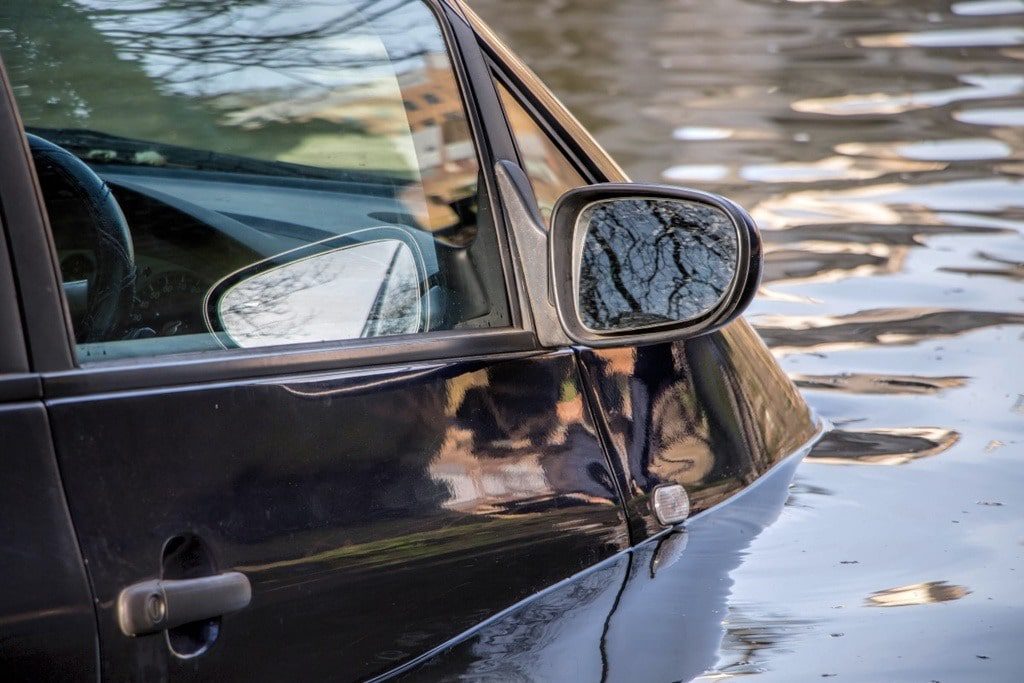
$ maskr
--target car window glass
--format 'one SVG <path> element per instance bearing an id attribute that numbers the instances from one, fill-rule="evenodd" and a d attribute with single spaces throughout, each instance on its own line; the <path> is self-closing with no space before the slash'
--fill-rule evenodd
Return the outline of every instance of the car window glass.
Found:
<path id="1" fill-rule="evenodd" d="M 567 190 L 587 184 L 572 164 L 513 94 L 500 83 L 496 83 L 525 171 L 530 181 L 546 226 L 550 225 L 551 212 L 557 199 Z"/>
<path id="2" fill-rule="evenodd" d="M 26 129 L 50 221 L 81 360 L 322 341 L 510 324 L 496 239 L 481 198 L 480 165 L 454 73 L 437 20 L 422 2 L 252 0 L 236 3 L 181 0 L 171 3 L 92 0 L 77 2 L 0 0 L 0 47 Z"/>

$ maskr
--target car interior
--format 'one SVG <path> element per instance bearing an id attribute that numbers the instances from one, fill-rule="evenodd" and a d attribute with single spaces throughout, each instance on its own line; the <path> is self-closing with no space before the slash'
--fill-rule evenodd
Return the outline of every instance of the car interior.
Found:
<path id="1" fill-rule="evenodd" d="M 460 233 L 476 230 L 476 208 L 464 199 L 452 210 L 460 219 L 446 231 L 431 232 L 415 221 L 401 195 L 411 182 L 392 176 L 354 173 L 249 159 L 75 131 L 32 129 L 30 144 L 48 211 L 80 354 L 86 359 L 221 348 L 233 342 L 204 316 L 204 305 L 213 287 L 227 276 L 287 254 L 311 245 L 332 241 L 333 246 L 366 240 L 355 236 L 385 226 L 418 249 L 420 282 L 416 284 L 433 300 L 432 315 L 411 332 L 486 324 L 490 306 L 471 255 L 472 239 Z M 161 164 L 131 162 L 146 154 L 159 156 Z M 345 290 L 343 273 L 335 284 Z M 116 343 L 133 339 L 132 346 Z"/>

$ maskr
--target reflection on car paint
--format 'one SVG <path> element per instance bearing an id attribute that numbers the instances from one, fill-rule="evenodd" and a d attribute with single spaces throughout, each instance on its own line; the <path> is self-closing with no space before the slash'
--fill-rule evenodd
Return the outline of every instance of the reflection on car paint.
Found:
<path id="1" fill-rule="evenodd" d="M 730 497 L 808 440 L 817 428 L 814 418 L 787 377 L 770 366 L 771 356 L 744 321 L 736 321 L 725 328 L 720 335 L 707 335 L 681 343 L 581 352 L 581 359 L 597 401 L 607 418 L 610 444 L 626 476 L 635 523 L 644 528 L 633 530 L 642 536 L 660 529 L 647 505 L 647 496 L 659 483 L 683 483 L 689 495 L 694 514 Z"/>
<path id="2" fill-rule="evenodd" d="M 1021 515 L 1013 509 L 1022 481 L 1021 386 L 1022 303 L 1012 262 L 1024 263 L 1022 56 L 1021 47 L 864 47 L 857 36 L 1019 26 L 1024 5 L 1017 0 L 882 3 L 721 0 L 713 3 L 540 2 L 536 0 L 474 0 L 473 7 L 497 28 L 637 180 L 664 180 L 666 169 L 686 164 L 706 173 L 694 186 L 734 198 L 752 211 L 765 238 L 765 283 L 748 316 L 817 411 L 843 427 L 831 442 L 851 465 L 883 451 L 910 460 L 900 467 L 800 466 L 790 502 L 778 523 L 763 534 L 730 577 L 729 628 L 708 681 L 739 673 L 774 681 L 894 681 L 1017 681 L 1021 673 Z M 865 608 L 865 597 L 881 589 L 942 580 L 974 591 L 955 601 L 889 610 Z M 933 457 L 913 458 L 948 440 L 951 432 L 960 437 Z M 855 177 L 882 169 L 893 160 L 893 170 L 873 178 Z M 803 324 L 826 317 L 825 328 Z"/>
<path id="3" fill-rule="evenodd" d="M 740 563 L 747 547 L 778 515 L 788 497 L 788 487 L 799 459 L 799 455 L 784 461 L 735 500 L 688 522 L 685 529 L 671 530 L 609 560 L 583 574 L 511 609 L 402 674 L 401 680 L 656 681 L 688 680 L 715 667 L 718 646 L 724 637 L 741 638 L 753 628 L 763 637 L 762 647 L 770 643 L 763 623 L 740 627 L 727 612 L 730 571 Z M 778 628 L 780 640 L 793 625 L 785 621 Z"/>
<path id="4" fill-rule="evenodd" d="M 527 358 L 449 363 L 334 373 L 303 379 L 271 379 L 63 400 L 51 412 L 58 449 L 76 454 L 62 463 L 85 557 L 93 569 L 106 667 L 130 672 L 145 660 L 167 677 L 187 674 L 187 662 L 163 656 L 164 641 L 120 637 L 112 604 L 120 588 L 153 573 L 161 541 L 188 530 L 215 549 L 218 568 L 244 571 L 253 584 L 253 602 L 245 611 L 225 616 L 217 644 L 202 656 L 203 672 L 212 678 L 288 677 L 301 671 L 360 677 L 379 674 L 439 644 L 510 605 L 627 547 L 629 539 L 613 476 L 585 401 L 573 352 L 566 351 Z M 139 490 L 165 492 L 159 505 L 135 507 L 127 519 L 119 501 Z M 274 652 L 283 635 L 302 648 L 294 657 L 238 657 L 239 652 Z M 106 530 L 118 525 L 124 545 L 112 552 Z"/>

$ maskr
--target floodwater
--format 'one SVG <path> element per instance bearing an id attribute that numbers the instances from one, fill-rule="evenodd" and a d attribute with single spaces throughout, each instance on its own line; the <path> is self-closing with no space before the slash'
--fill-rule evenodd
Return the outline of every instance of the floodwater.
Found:
<path id="1" fill-rule="evenodd" d="M 748 316 L 814 408 L 838 427 L 798 466 L 784 509 L 748 545 L 722 544 L 735 555 L 716 653 L 696 669 L 706 681 L 747 674 L 778 681 L 1024 681 L 1024 675 L 1024 311 L 1024 0 L 861 2 L 618 0 L 476 0 L 472 5 L 544 79 L 635 179 L 681 184 L 727 194 L 752 211 L 766 239 L 766 278 Z M 693 662 L 679 662 L 677 677 L 690 679 Z"/>

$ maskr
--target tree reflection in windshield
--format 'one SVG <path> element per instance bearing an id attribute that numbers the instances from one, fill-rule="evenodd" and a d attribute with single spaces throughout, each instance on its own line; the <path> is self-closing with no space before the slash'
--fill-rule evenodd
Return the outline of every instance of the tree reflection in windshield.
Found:
<path id="1" fill-rule="evenodd" d="M 89 349 L 100 357 L 147 353 L 136 341 L 166 336 L 165 330 L 203 329 L 204 295 L 170 296 L 163 272 L 184 273 L 201 293 L 231 274 L 286 250 L 373 226 L 400 226 L 432 236 L 421 241 L 439 297 L 433 327 L 496 327 L 508 324 L 497 242 L 489 221 L 478 225 L 479 161 L 442 30 L 430 6 L 421 0 L 74 0 L 0 0 L 0 48 L 26 129 L 82 159 L 109 188 L 123 210 L 133 239 L 139 290 L 155 295 L 123 306 L 119 328 L 97 343 L 117 343 L 115 348 Z M 293 270 L 270 290 L 294 286 L 286 301 L 249 288 L 250 304 L 281 315 L 258 321 L 265 342 L 337 339 L 418 331 L 401 311 L 419 307 L 420 287 L 399 291 L 401 282 L 393 277 L 375 322 L 362 330 L 358 312 L 339 333 L 333 304 L 323 310 L 332 326 L 324 331 L 306 303 L 291 311 L 291 303 L 325 290 L 311 270 L 296 284 Z M 64 280 L 76 280 L 74 264 L 91 258 L 95 249 L 67 219 L 81 208 L 43 187 Z M 221 341 L 205 334 L 175 339 L 174 351 L 208 350 Z M 469 259 L 454 258 L 464 248 Z"/>
<path id="2" fill-rule="evenodd" d="M 339 179 L 337 170 L 395 188 L 404 204 L 403 222 L 427 229 L 462 247 L 473 241 L 478 163 L 461 99 L 440 30 L 429 9 L 419 0 L 340 0 L 336 2 L 277 0 L 178 0 L 174 2 L 97 0 L 77 2 L 0 0 L 0 46 L 26 125 L 92 163 L 221 170 Z"/>

